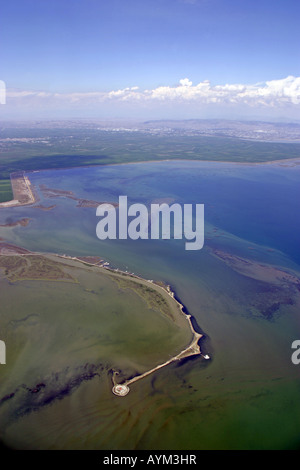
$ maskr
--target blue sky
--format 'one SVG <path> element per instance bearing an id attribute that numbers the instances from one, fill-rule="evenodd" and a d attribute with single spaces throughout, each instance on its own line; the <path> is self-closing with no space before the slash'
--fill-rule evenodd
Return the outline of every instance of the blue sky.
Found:
<path id="1" fill-rule="evenodd" d="M 0 79 L 5 82 L 7 89 L 7 104 L 0 107 L 0 115 L 30 114 L 55 116 L 56 111 L 64 117 L 77 115 L 107 117 L 117 116 L 140 117 L 212 117 L 261 115 L 296 119 L 299 113 L 300 39 L 300 2 L 295 0 L 98 0 L 12 0 L 2 3 L 0 23 Z M 209 93 L 210 99 L 206 99 L 204 85 L 201 93 L 195 86 L 208 81 L 210 85 Z M 229 93 L 229 85 L 255 87 L 238 94 L 238 88 Z M 268 97 L 267 103 L 262 102 L 261 96 Z M 253 100 L 255 93 L 259 99 Z"/>

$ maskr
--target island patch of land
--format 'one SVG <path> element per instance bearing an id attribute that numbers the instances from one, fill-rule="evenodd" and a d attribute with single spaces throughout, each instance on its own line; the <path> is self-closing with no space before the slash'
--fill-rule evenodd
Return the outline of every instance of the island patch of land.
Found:
<path id="1" fill-rule="evenodd" d="M 43 185 L 39 185 L 39 187 L 42 193 L 45 198 L 53 198 L 62 197 L 70 199 L 77 201 L 77 203 L 76 207 L 92 207 L 96 208 L 101 204 L 110 204 L 114 206 L 114 207 L 118 207 L 118 203 L 112 202 L 102 202 L 91 200 L 84 199 L 76 197 L 73 191 L 69 191 L 65 190 L 49 188 L 46 186 L 42 184 Z"/>
<path id="2" fill-rule="evenodd" d="M 29 218 L 22 218 L 22 219 L 15 221 L 11 221 L 7 222 L 4 224 L 0 224 L 0 227 L 13 227 L 20 226 L 25 227 L 29 224 L 30 220 Z"/>
<path id="3" fill-rule="evenodd" d="M 280 307 L 285 306 L 300 305 L 300 280 L 298 276 L 290 270 L 279 267 L 273 265 L 265 264 L 248 259 L 217 249 L 210 250 L 213 255 L 224 263 L 231 269 L 242 276 L 252 281 L 253 290 L 249 287 L 245 295 L 244 301 L 249 307 L 254 315 L 259 314 L 270 321 L 279 310 L 280 312 Z"/>

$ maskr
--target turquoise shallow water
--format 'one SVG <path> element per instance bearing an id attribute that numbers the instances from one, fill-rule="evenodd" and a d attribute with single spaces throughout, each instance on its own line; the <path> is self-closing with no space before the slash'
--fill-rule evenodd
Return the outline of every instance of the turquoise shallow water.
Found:
<path id="1" fill-rule="evenodd" d="M 28 216 L 30 220 L 28 227 L 0 228 L 0 237 L 32 250 L 82 255 L 100 255 L 116 267 L 129 270 L 149 279 L 156 279 L 169 283 L 205 333 L 202 348 L 212 356 L 212 361 L 193 360 L 166 368 L 137 384 L 126 402 L 118 403 L 116 412 L 134 415 L 136 431 L 129 434 L 126 425 L 120 427 L 112 440 L 105 439 L 98 446 L 110 448 L 286 448 L 299 446 L 300 404 L 300 367 L 291 363 L 291 342 L 300 338 L 299 295 L 296 287 L 282 289 L 270 282 L 261 281 L 242 274 L 212 254 L 215 249 L 260 264 L 275 266 L 299 276 L 300 254 L 299 236 L 300 232 L 300 166 L 294 164 L 242 165 L 222 163 L 175 161 L 39 172 L 28 174 L 41 199 L 38 204 L 57 205 L 51 212 L 29 207 L 0 210 L 0 224 Z M 187 203 L 205 203 L 205 246 L 199 251 L 184 251 L 184 240 L 123 240 L 99 241 L 96 236 L 96 209 L 76 207 L 76 201 L 65 198 L 45 199 L 39 189 L 41 184 L 51 188 L 73 191 L 77 197 L 100 201 L 118 201 L 119 195 L 127 195 L 129 203 L 140 202 L 148 205 L 155 201 Z M 266 308 L 277 304 L 272 315 L 264 315 Z"/>

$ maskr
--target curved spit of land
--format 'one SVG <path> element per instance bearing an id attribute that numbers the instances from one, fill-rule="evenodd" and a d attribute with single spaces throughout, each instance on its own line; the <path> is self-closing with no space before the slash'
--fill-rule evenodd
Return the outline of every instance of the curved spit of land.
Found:
<path id="1" fill-rule="evenodd" d="M 202 355 L 205 360 L 210 359 L 209 355 L 203 355 L 199 345 L 199 341 L 203 336 L 203 335 L 195 331 L 191 320 L 192 316 L 184 313 L 184 307 L 176 298 L 170 286 L 166 286 L 155 283 L 155 286 L 163 290 L 169 294 L 179 307 L 181 314 L 184 315 L 188 322 L 192 333 L 192 341 L 188 346 L 179 353 L 168 360 L 143 373 L 136 376 L 121 383 L 117 383 L 116 377 L 120 373 L 117 371 L 113 371 L 112 379 L 113 385 L 112 392 L 118 396 L 126 396 L 130 390 L 129 385 L 130 385 L 138 381 L 175 361 L 196 355 Z M 137 275 L 108 267 L 109 263 L 103 261 L 100 266 L 110 271 L 120 273 L 140 280 L 153 285 L 153 280 L 147 280 Z M 73 257 L 72 259 L 87 263 L 93 266 L 99 266 L 99 262 L 94 263 L 92 260 L 88 261 L 87 258 L 81 258 Z M 71 258 L 68 256 L 63 254 L 63 257 Z"/>
<path id="2" fill-rule="evenodd" d="M 184 314 L 184 307 L 175 297 L 174 293 L 169 286 L 154 282 L 151 280 L 147 280 L 133 273 L 125 272 L 118 269 L 111 268 L 107 262 L 98 257 L 74 257 L 67 255 L 62 255 L 56 254 L 57 257 L 76 261 L 96 267 L 104 268 L 110 272 L 124 275 L 128 277 L 135 278 L 145 283 L 167 292 L 177 304 L 182 315 L 187 319 L 192 335 L 192 339 L 189 345 L 179 353 L 163 363 L 158 365 L 147 371 L 121 383 L 117 383 L 116 377 L 119 373 L 117 371 L 113 371 L 112 382 L 113 380 L 113 385 L 112 392 L 118 396 L 124 396 L 128 394 L 130 385 L 138 381 L 173 362 L 195 355 L 201 355 L 205 359 L 209 359 L 209 355 L 202 355 L 199 342 L 203 335 L 195 331 L 191 319 L 191 314 Z M 14 254 L 22 257 L 43 255 L 43 253 L 35 253 L 6 242 L 0 242 L 0 255 L 5 256 Z M 55 273 L 56 277 L 59 274 Z"/>
<path id="3" fill-rule="evenodd" d="M 126 380 L 122 383 L 117 383 L 116 378 L 118 371 L 113 371 L 112 382 L 113 380 L 113 386 L 112 390 L 115 395 L 120 396 L 124 396 L 128 394 L 130 390 L 129 385 L 137 381 L 142 379 L 147 376 L 168 365 L 173 362 L 195 355 L 201 355 L 201 351 L 200 347 L 198 343 L 199 339 L 204 336 L 195 331 L 192 324 L 190 315 L 186 315 L 193 333 L 193 337 L 192 341 L 188 347 L 183 350 L 178 354 L 167 361 L 141 374 L 136 376 L 131 379 Z M 205 355 L 204 358 L 209 360 L 209 356 Z"/>

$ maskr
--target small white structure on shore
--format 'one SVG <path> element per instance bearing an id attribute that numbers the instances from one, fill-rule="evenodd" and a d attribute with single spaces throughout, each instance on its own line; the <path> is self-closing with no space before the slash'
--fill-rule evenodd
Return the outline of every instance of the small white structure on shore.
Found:
<path id="1" fill-rule="evenodd" d="M 6 346 L 4 341 L 0 341 L 0 364 L 6 364 Z"/>
<path id="2" fill-rule="evenodd" d="M 127 395 L 128 394 L 130 390 L 128 386 L 124 384 L 116 384 L 118 385 L 114 385 L 113 389 L 112 387 L 112 391 L 115 395 L 119 396 L 123 396 L 122 397 Z"/>

